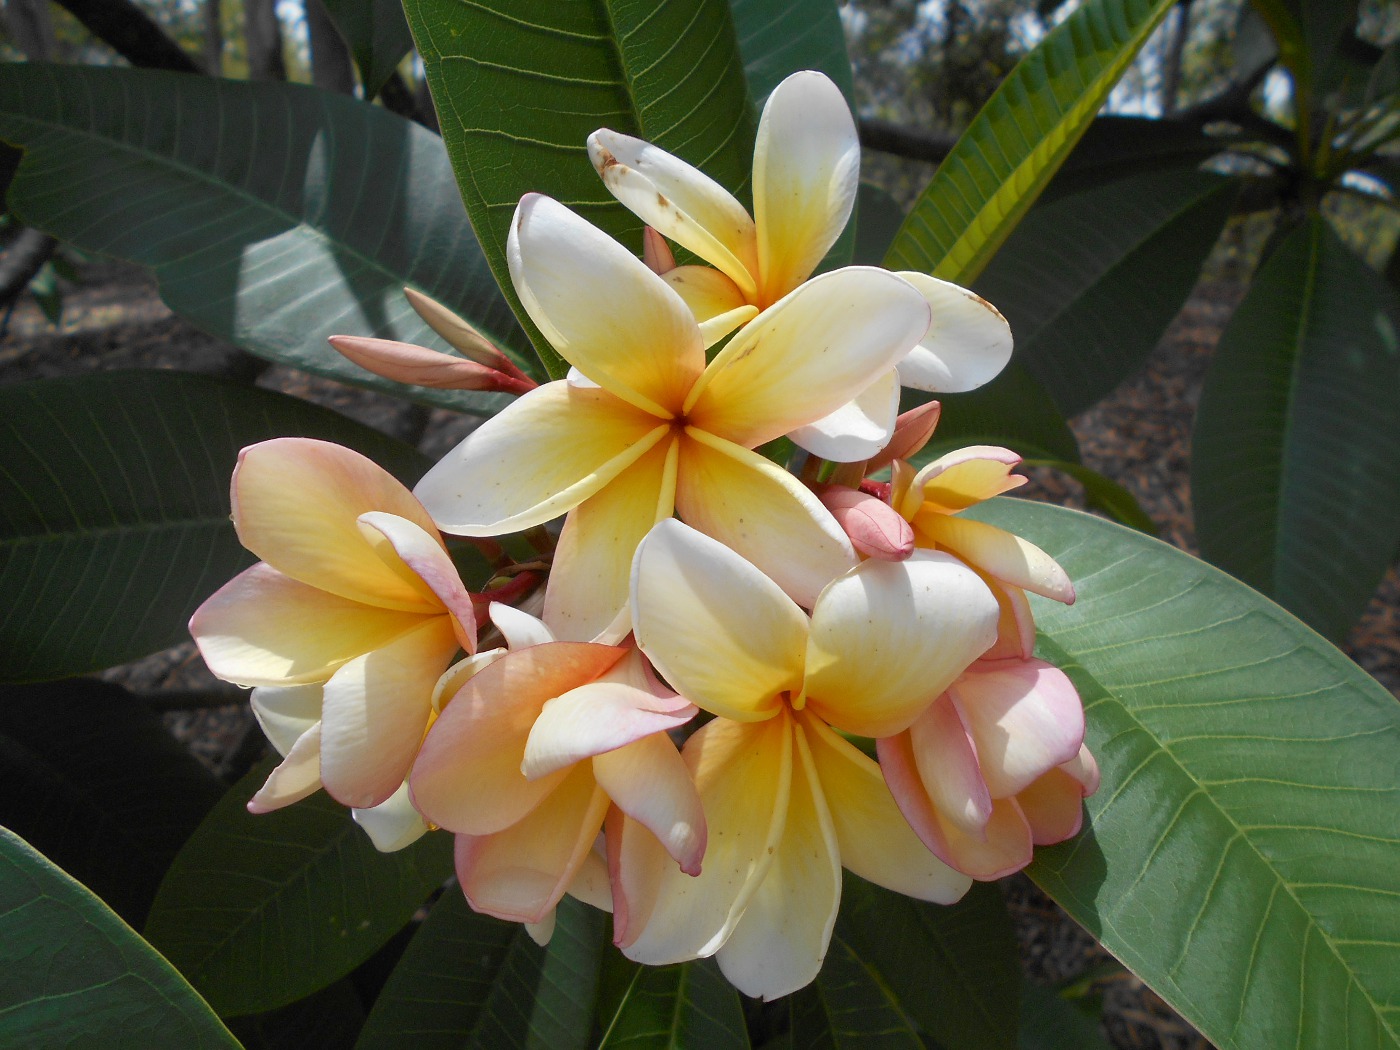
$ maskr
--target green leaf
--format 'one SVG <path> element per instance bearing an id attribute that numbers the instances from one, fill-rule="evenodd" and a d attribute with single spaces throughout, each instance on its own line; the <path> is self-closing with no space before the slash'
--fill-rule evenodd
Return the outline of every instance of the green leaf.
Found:
<path id="1" fill-rule="evenodd" d="M 872 183 L 861 182 L 858 189 L 856 208 L 856 235 L 852 262 L 856 264 L 879 266 L 904 219 L 904 211 L 896 199 L 884 189 Z"/>
<path id="2" fill-rule="evenodd" d="M 1183 171 L 1196 169 L 1203 162 L 1221 152 L 1224 145 L 1221 140 L 1207 135 L 1194 124 L 1169 120 L 1105 115 L 1096 118 L 1045 188 L 1037 203 L 1042 207 L 1054 200 L 1149 171 Z"/>
<path id="3" fill-rule="evenodd" d="M 915 1023 L 901 1007 L 897 999 L 851 946 L 838 934 L 832 937 L 820 974 L 815 982 L 796 993 L 792 1007 L 792 1039 L 795 1046 L 836 1050 L 922 1050 L 923 1046 Z"/>
<path id="4" fill-rule="evenodd" d="M 1107 513 L 1120 523 L 1151 535 L 1157 535 L 1158 527 L 1129 490 L 1106 476 L 1079 463 L 1051 460 L 1025 459 L 1022 464 L 1027 467 L 1047 467 L 1067 474 L 1083 485 L 1086 502 L 1090 507 Z"/>
<path id="5" fill-rule="evenodd" d="M 1267 594 L 1334 640 L 1343 637 L 1360 615 L 1400 543 L 1400 417 L 1395 405 L 1400 385 L 1400 304 L 1385 281 L 1348 250 L 1322 219 L 1314 219 L 1291 234 L 1266 262 L 1221 338 L 1207 376 L 1193 436 L 1192 494 L 1202 555 Z"/>
<path id="6" fill-rule="evenodd" d="M 517 202 L 527 192 L 542 192 L 562 202 L 639 252 L 641 223 L 609 195 L 586 154 L 586 137 L 603 126 L 644 139 L 694 164 L 733 192 L 744 192 L 749 182 L 754 120 L 727 0 L 672 0 L 660 5 L 642 0 L 593 0 L 563 5 L 554 0 L 406 0 L 405 10 L 425 67 L 445 141 L 466 207 L 491 267 L 552 375 L 563 375 L 563 362 L 526 317 L 510 281 L 504 246 Z"/>
<path id="7" fill-rule="evenodd" d="M 822 71 L 837 85 L 849 103 L 854 106 L 853 72 L 846 47 L 845 33 L 837 6 L 828 0 L 793 0 L 780 4 L 759 0 L 729 0 L 750 90 L 760 104 L 780 81 L 792 73 L 808 69 Z"/>
<path id="8" fill-rule="evenodd" d="M 365 99 L 373 99 L 414 44 L 398 0 L 324 0 L 327 10 L 349 46 L 359 72 Z"/>
<path id="9" fill-rule="evenodd" d="M 16 832 L 92 890 L 129 923 L 142 924 L 164 872 L 185 841 L 223 793 L 220 783 L 169 733 L 159 715 L 121 687 L 87 678 L 35 686 L 0 688 L 0 824 Z"/>
<path id="10" fill-rule="evenodd" d="M 507 922 L 473 912 L 456 884 L 446 887 L 379 996 L 355 1050 L 459 1050 L 472 1047 L 481 1050 L 581 1050 L 588 1042 L 596 992 L 604 920 L 601 913 L 567 896 L 556 909 L 556 926 L 546 949 L 535 944 L 521 924 Z"/>
<path id="11" fill-rule="evenodd" d="M 30 681 L 94 671 L 146 655 L 186 639 L 188 618 L 201 601 L 253 560 L 239 544 L 229 519 L 228 482 L 241 447 L 283 434 L 317 437 L 354 447 L 409 482 L 423 472 L 427 462 L 410 447 L 325 409 L 273 392 L 174 371 L 132 371 L 37 381 L 0 388 L 0 441 L 8 451 L 0 465 L 0 641 L 8 655 L 0 679 Z"/>
<path id="12" fill-rule="evenodd" d="M 1400 865 L 1395 864 L 1400 840 L 1400 704 L 1328 642 L 1264 597 L 1207 564 L 1143 535 L 1074 511 L 1000 498 L 966 513 L 1022 534 L 1057 558 L 1075 582 L 1079 598 L 1071 608 L 1032 598 L 1044 657 L 1067 668 L 1085 700 L 1088 744 L 1102 769 L 1102 787 L 1088 802 L 1088 830 L 1067 843 L 1039 850 L 1028 874 L 1221 1050 L 1287 1047 L 1400 1047 Z"/>
<path id="13" fill-rule="evenodd" d="M 35 1050 L 95 1045 L 120 1050 L 148 1050 L 153 1047 L 238 1048 L 238 1044 L 198 995 L 167 962 L 97 898 L 10 831 L 0 828 L 0 1045 Z"/>
<path id="14" fill-rule="evenodd" d="M 837 963 L 838 969 L 823 986 L 823 994 L 831 999 L 834 987 L 844 980 L 856 985 L 872 979 L 892 1005 L 879 1008 L 906 1014 L 947 1050 L 1000 1050 L 1015 1047 L 1019 968 L 1015 937 L 1001 895 L 994 885 L 977 882 L 961 901 L 949 907 L 918 901 L 868 883 L 846 872 L 844 894 L 837 932 L 848 946 L 849 959 Z M 861 979 L 850 967 L 858 965 L 867 975 Z M 846 1008 L 857 1009 L 854 991 Z"/>
<path id="15" fill-rule="evenodd" d="M 267 359 L 339 380 L 451 408 L 491 412 L 509 402 L 506 395 L 434 390 L 391 383 L 354 366 L 325 343 L 330 334 L 377 336 L 448 349 L 407 304 L 401 289 L 409 284 L 459 312 L 526 367 L 534 365 L 460 208 L 440 141 L 426 129 L 378 107 L 307 87 L 272 82 L 246 83 L 150 70 L 24 64 L 0 66 L 0 138 L 26 150 L 9 192 L 10 207 L 27 222 L 82 248 L 152 267 L 169 308 L 204 329 Z"/>
<path id="16" fill-rule="evenodd" d="M 934 440 L 910 461 L 919 466 L 954 448 L 974 444 L 1002 444 L 1021 454 L 1037 458 L 1078 462 L 1080 455 L 1076 439 L 1045 388 L 1014 360 L 991 382 L 976 390 L 967 393 L 938 395 L 942 410 Z M 905 389 L 901 401 L 902 412 L 932 398 L 926 394 Z"/>
<path id="17" fill-rule="evenodd" d="M 1103 1035 L 1099 1019 L 1072 1004 L 1051 989 L 1023 980 L 1021 987 L 1021 1016 L 1017 1050 L 1112 1050 Z"/>
<path id="18" fill-rule="evenodd" d="M 446 833 L 431 833 L 398 853 L 379 853 L 345 808 L 321 793 L 273 813 L 254 816 L 245 807 L 277 762 L 271 758 L 258 765 L 223 797 L 176 858 L 156 897 L 146 928 L 147 937 L 188 977 L 221 1015 L 230 1016 L 272 1009 L 304 997 L 352 971 L 404 925 L 432 891 L 451 873 L 451 839 Z"/>
<path id="19" fill-rule="evenodd" d="M 1016 360 L 1043 384 L 1062 412 L 1072 415 L 1088 408 L 1141 368 L 1191 291 L 1231 211 L 1240 183 L 1236 180 L 1189 170 L 1146 171 L 1033 208 L 976 282 L 976 290 L 1006 315 L 1016 339 Z"/>
<path id="20" fill-rule="evenodd" d="M 616 1003 L 607 1003 L 607 1012 L 600 1018 L 606 1028 L 598 1050 L 675 1050 L 679 1048 L 702 1047 L 706 1050 L 748 1050 L 750 1045 L 740 995 L 725 979 L 714 960 L 709 958 L 665 967 L 644 966 L 622 960 L 622 974 L 626 979 Z"/>
<path id="21" fill-rule="evenodd" d="M 1028 209 L 1092 121 L 1114 85 L 1175 0 L 1086 0 L 1013 69 L 942 163 L 916 203 L 884 262 L 890 268 L 919 270 L 966 285 L 975 279 Z"/>

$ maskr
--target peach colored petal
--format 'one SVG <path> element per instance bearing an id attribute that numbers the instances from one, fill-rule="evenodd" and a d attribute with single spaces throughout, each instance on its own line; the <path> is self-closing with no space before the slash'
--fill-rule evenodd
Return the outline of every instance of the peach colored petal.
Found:
<path id="1" fill-rule="evenodd" d="M 820 419 L 792 430 L 788 436 L 794 443 L 815 455 L 834 462 L 855 462 L 868 460 L 886 446 L 891 439 L 899 405 L 899 384 L 896 372 L 885 372 L 856 397 Z"/>
<path id="2" fill-rule="evenodd" d="M 1068 604 L 1074 602 L 1074 588 L 1066 573 L 1047 553 L 1025 539 L 991 525 L 957 516 L 937 514 L 922 514 L 913 522 L 917 536 L 924 535 L 931 537 L 938 548 L 945 549 L 982 571 L 995 577 L 1004 583 Z"/>
<path id="3" fill-rule="evenodd" d="M 931 308 L 932 320 L 928 331 L 920 342 L 898 366 L 901 385 L 931 392 L 966 392 L 980 387 L 998 375 L 1010 360 L 1013 348 L 1012 330 L 1003 316 L 988 302 L 967 289 L 916 271 L 897 271 L 898 275 L 909 281 L 925 298 Z"/>
<path id="4" fill-rule="evenodd" d="M 443 530 L 465 536 L 492 536 L 541 524 L 574 508 L 638 460 L 667 434 L 669 426 L 600 389 L 556 381 L 533 390 L 481 425 L 423 476 L 415 491 Z"/>
<path id="5" fill-rule="evenodd" d="M 341 666 L 325 684 L 323 692 L 321 777 L 330 795 L 345 805 L 363 808 L 379 805 L 397 790 L 407 776 L 430 718 L 433 688 L 458 646 L 447 617 L 434 617 L 389 644 Z"/>
<path id="6" fill-rule="evenodd" d="M 618 242 L 558 202 L 538 194 L 528 194 L 519 202 L 505 248 L 512 279 L 525 309 L 560 355 L 592 380 L 639 409 L 665 418 L 678 408 L 705 366 L 701 337 L 693 315 L 671 287 Z"/>
<path id="7" fill-rule="evenodd" d="M 732 313 L 742 308 L 747 308 L 749 317 L 756 316 L 757 309 L 751 306 L 743 293 L 730 278 L 718 270 L 705 266 L 688 265 L 677 267 L 667 272 L 663 278 L 685 303 L 698 323 L 703 324 L 719 316 Z"/>
<path id="8" fill-rule="evenodd" d="M 982 835 L 993 808 L 993 798 L 988 788 L 975 745 L 960 711 L 948 692 L 939 697 L 908 731 L 918 777 L 927 796 L 944 821 L 975 837 Z"/>
<path id="9" fill-rule="evenodd" d="M 1021 659 L 1031 659 L 1036 639 L 1036 630 L 1032 611 L 1025 591 L 1021 588 L 1008 585 L 980 571 L 979 574 L 997 599 L 1000 608 L 996 643 L 984 653 L 982 659 L 989 660 L 1014 658 Z"/>
<path id="10" fill-rule="evenodd" d="M 291 578 L 339 596 L 388 609 L 430 612 L 435 604 L 430 593 L 398 559 L 375 552 L 377 537 L 365 537 L 356 521 L 363 512 L 376 511 L 399 515 L 436 537 L 432 520 L 407 488 L 372 461 L 340 445 L 304 438 L 279 438 L 252 445 L 241 452 L 232 479 L 231 494 L 235 524 L 241 542 L 258 557 Z"/>
<path id="11" fill-rule="evenodd" d="M 252 797 L 247 804 L 249 813 L 260 814 L 270 812 L 306 798 L 321 788 L 320 767 L 321 743 L 321 725 L 319 720 L 306 730 L 284 754 L 284 760 L 271 772 L 261 788 Z"/>
<path id="12" fill-rule="evenodd" d="M 769 870 L 748 903 L 732 933 L 715 955 L 726 978 L 742 993 L 769 1001 L 807 986 L 818 974 L 835 924 L 841 893 L 841 862 L 831 814 L 803 731 L 795 731 L 795 759 L 785 827 Z"/>
<path id="13" fill-rule="evenodd" d="M 360 516 L 360 522 L 379 533 L 390 543 L 396 554 L 427 586 L 450 617 L 452 628 L 459 644 L 469 654 L 475 653 L 477 628 L 471 597 L 462 582 L 450 557 L 434 537 L 406 519 L 380 512 L 369 512 Z"/>
<path id="14" fill-rule="evenodd" d="M 643 260 L 651 271 L 661 276 L 676 268 L 676 261 L 673 253 L 664 236 L 658 230 L 648 225 L 643 228 Z"/>
<path id="15" fill-rule="evenodd" d="M 352 818 L 366 833 L 377 850 L 384 853 L 395 852 L 408 846 L 428 832 L 428 826 L 420 814 L 413 808 L 407 784 L 403 783 L 386 801 L 372 808 L 352 808 Z"/>
<path id="16" fill-rule="evenodd" d="M 456 870 L 463 892 L 475 910 L 510 921 L 539 922 L 558 903 L 592 849 L 608 807 L 608 799 L 595 783 L 588 765 L 575 766 L 540 804 L 521 820 L 491 835 L 458 835 L 455 844 Z"/>
<path id="17" fill-rule="evenodd" d="M 924 506 L 929 510 L 947 514 L 956 513 L 984 500 L 1017 488 L 1026 482 L 1026 477 L 1009 474 L 1021 461 L 1021 457 L 1010 450 L 994 446 L 969 446 L 949 453 L 921 468 L 912 482 L 913 487 L 920 492 Z"/>
<path id="18" fill-rule="evenodd" d="M 218 677 L 245 685 L 278 686 L 325 681 L 342 664 L 390 642 L 424 622 L 422 615 L 367 606 L 291 579 L 264 563 L 258 563 L 232 579 L 201 605 L 190 621 L 190 630 L 208 666 Z"/>
<path id="19" fill-rule="evenodd" d="M 477 653 L 459 660 L 447 669 L 440 677 L 434 687 L 432 695 L 432 705 L 434 713 L 441 713 L 447 704 L 461 689 L 472 676 L 506 654 L 506 648 L 497 648 Z"/>
<path id="20" fill-rule="evenodd" d="M 806 663 L 805 696 L 810 710 L 833 726 L 860 736 L 889 736 L 906 728 L 957 676 L 995 641 L 998 606 L 989 589 L 970 569 L 944 553 L 918 551 L 901 562 L 868 561 L 834 581 L 822 592 L 813 608 Z"/>
<path id="21" fill-rule="evenodd" d="M 604 631 L 627 603 L 630 570 L 636 546 L 656 522 L 670 517 L 673 511 L 679 448 L 675 438 L 661 441 L 589 499 L 570 512 L 557 545 L 545 596 L 544 621 L 560 640 L 590 641 Z"/>
<path id="22" fill-rule="evenodd" d="M 617 682 L 596 681 L 581 685 L 545 702 L 529 733 L 520 770 L 527 778 L 535 779 L 583 760 L 623 747 L 652 734 L 663 734 L 688 722 L 697 712 L 697 707 L 680 697 L 661 698 L 650 692 Z"/>
<path id="23" fill-rule="evenodd" d="M 1077 780 L 1059 768 L 1054 768 L 1016 795 L 1016 799 L 1031 829 L 1033 842 L 1037 845 L 1049 845 L 1067 840 L 1077 834 L 1082 826 L 1083 810 L 1081 803 L 1084 796 L 1083 787 Z"/>
<path id="24" fill-rule="evenodd" d="M 566 775 L 563 771 L 530 782 L 519 771 L 530 729 L 546 701 L 599 677 L 626 653 L 615 647 L 556 641 L 508 653 L 475 674 L 447 704 L 424 741 L 409 780 L 414 802 L 427 819 L 449 830 L 472 835 L 491 835 L 515 824 L 535 808 Z"/>
<path id="25" fill-rule="evenodd" d="M 721 543 L 672 518 L 657 524 L 639 545 L 633 566 L 631 600 L 636 642 L 664 678 L 685 697 L 709 711 L 741 722 L 771 718 L 782 705 L 781 695 L 800 688 L 808 621 L 793 601 L 755 567 Z"/>
<path id="26" fill-rule="evenodd" d="M 859 173 L 860 147 L 850 110 L 836 85 L 820 73 L 805 71 L 792 74 L 774 89 L 765 104 L 755 141 L 753 170 L 754 214 L 758 237 L 758 262 L 764 305 L 776 300 L 806 280 L 842 232 L 854 205 Z"/>
<path id="27" fill-rule="evenodd" d="M 682 444 L 677 479 L 676 507 L 682 520 L 723 543 L 759 568 L 799 604 L 809 608 L 825 585 L 859 561 L 848 537 L 813 493 L 786 471 L 756 453 L 690 427 Z"/>
<path id="28" fill-rule="evenodd" d="M 662 732 L 634 740 L 620 748 L 595 755 L 592 761 L 594 775 L 600 787 L 627 816 L 649 829 L 679 866 L 689 876 L 699 876 L 707 839 L 707 827 L 700 797 L 683 759 L 670 739 Z"/>

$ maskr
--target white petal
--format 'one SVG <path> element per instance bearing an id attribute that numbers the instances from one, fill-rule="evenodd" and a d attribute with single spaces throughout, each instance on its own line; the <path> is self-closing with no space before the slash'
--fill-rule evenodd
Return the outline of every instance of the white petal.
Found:
<path id="1" fill-rule="evenodd" d="M 890 442 L 899 406 L 899 378 L 896 372 L 890 370 L 855 398 L 816 422 L 796 429 L 788 435 L 793 442 L 821 458 L 837 462 L 855 462 L 872 458 Z"/>
<path id="2" fill-rule="evenodd" d="M 317 683 L 303 685 L 280 687 L 266 686 L 253 689 L 250 700 L 253 713 L 268 740 L 279 753 L 285 757 L 299 738 L 316 723 L 320 721 L 322 700 L 322 685 Z"/>
<path id="3" fill-rule="evenodd" d="M 1006 320 L 991 304 L 967 289 L 916 271 L 897 271 L 919 290 L 931 307 L 932 317 L 929 329 L 919 344 L 897 367 L 902 385 L 930 392 L 966 392 L 980 387 L 998 375 L 1010 360 L 1013 347 L 1012 333 Z"/>
<path id="4" fill-rule="evenodd" d="M 387 853 L 402 849 L 416 841 L 429 829 L 422 817 L 412 806 L 407 783 L 403 783 L 387 800 L 375 807 L 352 809 L 352 817 L 370 838 L 377 850 Z"/>
<path id="5" fill-rule="evenodd" d="M 697 707 L 680 697 L 660 698 L 649 692 L 616 682 L 593 682 L 578 687 L 545 702 L 526 742 L 521 770 L 529 779 L 535 779 L 579 761 L 617 749 L 654 733 L 665 733 L 688 722 L 697 712 Z"/>
<path id="6" fill-rule="evenodd" d="M 489 605 L 489 614 L 492 621 L 501 633 L 509 649 L 516 650 L 530 645 L 541 644 L 558 640 L 541 619 L 515 607 L 500 603 L 494 602 Z"/>

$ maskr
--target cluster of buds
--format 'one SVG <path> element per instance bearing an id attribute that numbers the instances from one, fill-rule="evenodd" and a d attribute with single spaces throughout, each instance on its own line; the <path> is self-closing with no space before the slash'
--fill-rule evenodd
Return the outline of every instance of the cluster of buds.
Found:
<path id="1" fill-rule="evenodd" d="M 1012 345 L 1005 319 L 973 293 L 923 275 L 854 266 L 812 276 L 852 211 L 859 147 L 840 92 L 818 73 L 796 74 L 766 103 L 754 152 L 754 214 L 696 169 L 649 144 L 604 130 L 589 138 L 590 154 L 606 186 L 649 225 L 641 259 L 559 203 L 535 194 L 520 201 L 506 247 L 512 278 L 524 310 L 571 368 L 568 377 L 538 386 L 460 318 L 414 293 L 413 306 L 464 358 L 381 340 L 336 337 L 337 350 L 396 380 L 521 394 L 424 475 L 412 494 L 356 452 L 291 438 L 245 449 L 232 484 L 238 535 L 263 561 L 213 595 L 190 626 L 215 674 L 255 686 L 253 708 L 284 759 L 250 807 L 271 810 L 322 788 L 350 807 L 381 849 L 396 849 L 434 827 L 455 835 L 457 879 L 471 906 L 550 936 L 555 906 L 566 893 L 614 913 L 614 940 L 629 958 L 658 966 L 711 955 L 741 992 L 770 999 L 804 986 L 818 973 L 836 917 L 843 869 L 921 900 L 952 903 L 977 879 L 995 879 L 1027 864 L 1034 846 L 1074 835 L 1097 778 L 1076 690 L 1064 673 L 1035 657 L 1030 593 L 1069 603 L 1074 588 L 1055 561 L 1027 541 L 961 513 L 1022 483 L 1010 450 L 973 446 L 912 466 L 937 426 L 938 403 L 897 416 L 900 385 L 951 392 L 980 386 L 1006 365 Z M 499 573 L 493 593 L 471 595 L 457 575 L 442 534 L 494 547 L 494 539 L 563 517 L 542 594 L 533 585 L 543 560 Z M 792 472 L 755 450 L 784 436 L 798 448 Z M 710 265 L 676 266 L 668 238 Z"/>

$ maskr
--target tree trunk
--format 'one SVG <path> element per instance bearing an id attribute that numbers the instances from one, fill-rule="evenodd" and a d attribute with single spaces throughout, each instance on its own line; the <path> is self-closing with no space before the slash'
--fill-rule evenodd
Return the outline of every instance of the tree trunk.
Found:
<path id="1" fill-rule="evenodd" d="M 286 69 L 283 55 L 281 30 L 275 11 L 275 0 L 245 0 L 245 28 L 250 80 L 286 80 Z"/>
<path id="2" fill-rule="evenodd" d="M 351 55 L 322 0 L 304 0 L 304 8 L 309 40 L 312 84 L 325 90 L 349 95 L 354 93 L 355 79 Z"/>
<path id="3" fill-rule="evenodd" d="M 221 0 L 204 0 L 203 13 L 203 60 L 207 73 L 216 77 L 222 75 L 223 63 L 224 41 L 222 27 L 222 9 Z"/>
<path id="4" fill-rule="evenodd" d="M 31 61 L 48 61 L 55 57 L 55 35 L 47 0 L 5 0 L 5 17 L 11 36 L 26 58 Z"/>

